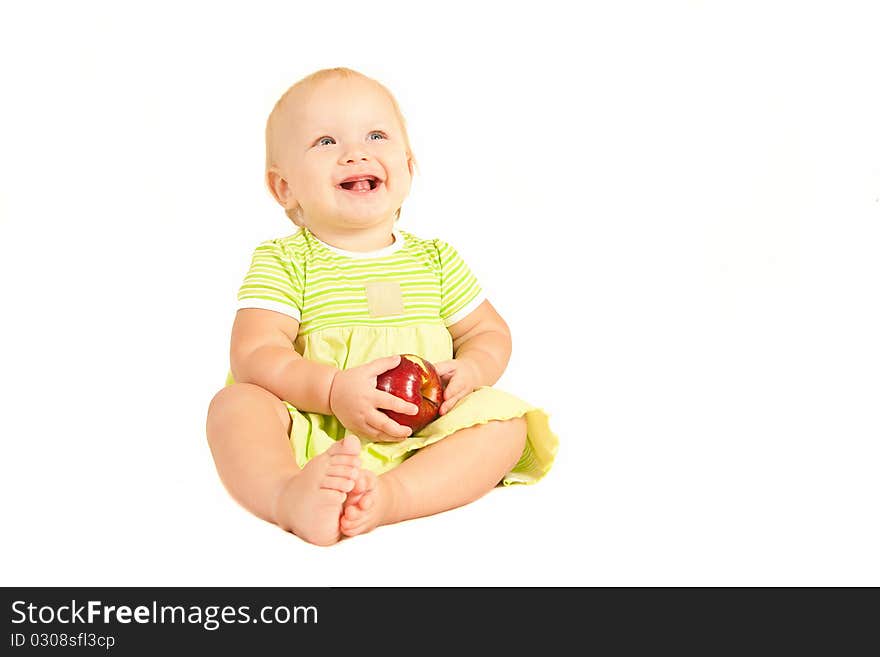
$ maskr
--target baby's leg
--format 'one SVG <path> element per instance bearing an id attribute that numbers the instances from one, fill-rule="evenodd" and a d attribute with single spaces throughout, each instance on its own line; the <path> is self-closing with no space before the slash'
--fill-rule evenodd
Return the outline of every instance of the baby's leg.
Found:
<path id="1" fill-rule="evenodd" d="M 378 477 L 364 469 L 354 490 L 348 495 L 340 525 L 343 534 L 351 536 L 369 531 L 376 526 L 434 514 L 473 502 L 495 487 L 517 462 L 522 455 L 526 438 L 526 421 L 523 417 L 505 421 L 495 421 L 461 430 L 419 451 L 400 465 Z"/>
<path id="2" fill-rule="evenodd" d="M 234 384 L 221 390 L 211 402 L 207 420 L 207 437 L 220 478 L 233 498 L 258 517 L 274 523 L 312 543 L 326 545 L 337 542 L 340 538 L 339 521 L 346 495 L 353 487 L 358 474 L 360 443 L 356 438 L 336 443 L 324 453 L 310 460 L 302 470 L 297 466 L 289 441 L 291 419 L 285 404 L 263 388 L 249 384 Z"/>

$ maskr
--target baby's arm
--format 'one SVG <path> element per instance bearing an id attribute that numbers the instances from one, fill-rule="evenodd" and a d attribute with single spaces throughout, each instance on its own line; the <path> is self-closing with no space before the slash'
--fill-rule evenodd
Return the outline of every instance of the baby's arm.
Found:
<path id="1" fill-rule="evenodd" d="M 435 363 L 435 367 L 444 384 L 443 401 L 439 410 L 440 415 L 444 415 L 455 407 L 459 401 L 479 387 L 494 385 L 504 372 L 510 357 L 512 344 L 509 327 L 486 299 L 463 319 L 447 327 L 453 340 L 454 359 Z"/>
<path id="2" fill-rule="evenodd" d="M 256 384 L 281 399 L 288 401 L 298 410 L 336 416 L 345 427 L 357 435 L 379 441 L 400 441 L 411 434 L 410 428 L 400 425 L 377 409 L 382 408 L 413 415 L 419 411 L 417 406 L 376 388 L 376 376 L 400 363 L 398 355 L 377 359 L 363 365 L 342 371 L 332 366 L 305 359 L 292 348 L 300 323 L 284 314 L 262 309 L 240 309 L 237 313 L 232 332 L 231 355 L 232 374 L 236 382 Z"/>
<path id="3" fill-rule="evenodd" d="M 270 310 L 247 308 L 238 310 L 233 324 L 230 354 L 232 374 L 236 382 L 255 384 L 272 393 L 280 399 L 288 401 L 301 411 L 331 414 L 329 396 L 333 378 L 339 370 L 332 366 L 305 359 L 292 347 L 298 332 L 299 322 L 292 317 Z"/>
<path id="4" fill-rule="evenodd" d="M 448 329 L 453 339 L 454 359 L 462 361 L 468 361 L 473 365 L 477 375 L 476 386 L 490 386 L 496 383 L 505 370 L 510 358 L 512 347 L 509 326 L 486 299 L 473 311 L 457 323 L 450 325 Z"/>

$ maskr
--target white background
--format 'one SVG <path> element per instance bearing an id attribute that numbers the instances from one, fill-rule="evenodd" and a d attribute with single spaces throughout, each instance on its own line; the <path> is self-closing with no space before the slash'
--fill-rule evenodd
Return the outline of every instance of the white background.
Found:
<path id="1" fill-rule="evenodd" d="M 272 3 L 6 3 L 0 11 L 0 280 L 3 310 L 0 325 L 0 492 L 3 534 L 0 579 L 4 585 L 879 585 L 880 327 L 880 103 L 877 73 L 880 24 L 864 3 L 524 3 L 286 2 Z M 498 386 L 546 409 L 561 440 L 557 465 L 539 485 L 497 490 L 466 508 L 389 527 L 329 548 L 315 548 L 242 510 L 219 483 L 205 439 L 206 407 L 225 379 L 235 296 L 257 242 L 294 231 L 263 185 L 263 129 L 271 106 L 289 85 L 316 69 L 347 65 L 385 83 L 401 102 L 420 167 L 399 226 L 425 237 L 442 237 L 458 248 L 513 331 L 514 355 Z"/>

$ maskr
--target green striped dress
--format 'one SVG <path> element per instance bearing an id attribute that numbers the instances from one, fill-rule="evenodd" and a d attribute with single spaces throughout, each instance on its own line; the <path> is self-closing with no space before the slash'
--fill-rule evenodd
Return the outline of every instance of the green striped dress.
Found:
<path id="1" fill-rule="evenodd" d="M 306 228 L 286 237 L 265 241 L 257 246 L 238 294 L 238 308 L 259 308 L 287 314 L 301 323 L 293 348 L 304 357 L 344 369 L 395 354 L 414 353 L 435 364 L 453 358 L 452 338 L 447 327 L 470 315 L 486 298 L 475 276 L 453 247 L 441 239 L 423 239 L 395 227 L 391 246 L 372 252 L 349 252 L 323 242 Z M 550 429 L 546 412 L 492 386 L 479 387 L 448 412 L 411 437 L 397 443 L 373 443 L 361 437 L 363 464 L 379 474 L 397 465 L 416 450 L 464 428 L 491 421 L 526 417 L 529 436 L 522 456 L 503 483 L 534 483 L 550 469 L 558 447 L 558 438 Z M 290 443 L 300 466 L 346 435 L 346 430 L 334 416 L 301 411 L 285 400 L 292 417 Z M 226 384 L 235 383 L 230 372 Z"/>

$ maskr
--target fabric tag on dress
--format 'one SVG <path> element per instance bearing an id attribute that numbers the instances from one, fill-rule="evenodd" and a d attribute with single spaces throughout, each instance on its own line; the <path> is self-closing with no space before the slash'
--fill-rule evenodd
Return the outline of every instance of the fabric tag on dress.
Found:
<path id="1" fill-rule="evenodd" d="M 365 282 L 365 288 L 369 310 L 371 317 L 381 317 L 404 314 L 404 307 L 402 293 L 399 281 L 390 281 L 379 280 Z"/>

